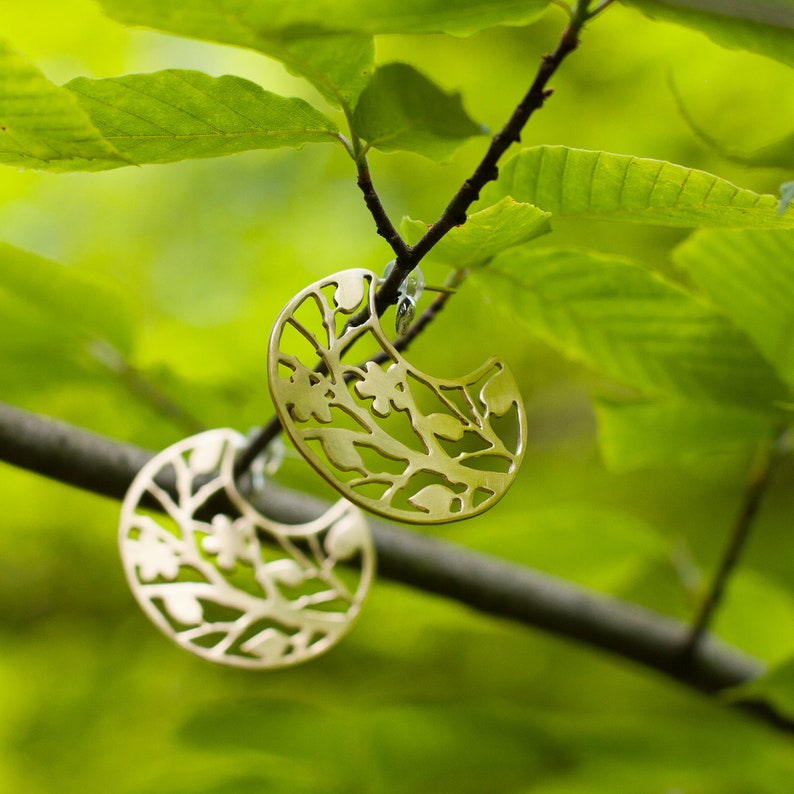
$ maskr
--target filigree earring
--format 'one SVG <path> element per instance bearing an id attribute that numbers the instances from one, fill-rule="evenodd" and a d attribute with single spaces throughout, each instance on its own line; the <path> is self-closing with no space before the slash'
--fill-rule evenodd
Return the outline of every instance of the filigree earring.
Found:
<path id="1" fill-rule="evenodd" d="M 316 520 L 300 525 L 282 525 L 260 514 L 236 488 L 233 471 L 235 454 L 247 442 L 243 436 L 229 429 L 216 429 L 186 439 L 159 453 L 141 469 L 127 492 L 122 509 L 119 534 L 122 561 L 133 595 L 149 618 L 167 636 L 186 649 L 213 662 L 245 668 L 276 668 L 296 664 L 328 650 L 346 633 L 359 612 L 373 577 L 374 551 L 365 518 L 356 507 L 342 499 Z"/>
<path id="2" fill-rule="evenodd" d="M 378 276 L 365 269 L 349 269 L 323 279 L 300 291 L 282 310 L 271 333 L 268 352 L 268 378 L 273 401 L 282 424 L 297 449 L 324 479 L 352 502 L 384 517 L 409 523 L 430 524 L 460 520 L 484 512 L 500 499 L 514 480 L 524 451 L 526 421 L 520 394 L 511 373 L 499 358 L 492 358 L 475 371 L 458 379 L 435 378 L 412 367 L 386 337 L 373 306 Z M 404 333 L 414 311 L 419 284 L 402 286 L 403 315 L 397 318 L 398 333 Z M 342 357 L 351 345 L 369 340 L 370 358 L 364 365 L 348 364 Z M 347 324 L 362 309 L 369 309 L 368 318 L 359 325 Z"/>

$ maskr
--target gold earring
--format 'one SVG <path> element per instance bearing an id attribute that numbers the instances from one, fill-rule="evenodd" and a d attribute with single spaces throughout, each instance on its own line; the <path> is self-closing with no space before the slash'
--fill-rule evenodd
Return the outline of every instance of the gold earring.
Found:
<path id="1" fill-rule="evenodd" d="M 231 666 L 256 669 L 287 667 L 317 656 L 335 645 L 356 619 L 373 577 L 374 552 L 366 519 L 356 507 L 342 499 L 319 518 L 303 525 L 282 525 L 261 515 L 236 489 L 233 472 L 235 453 L 247 443 L 243 436 L 229 429 L 216 429 L 188 438 L 160 452 L 142 468 L 128 490 L 122 508 L 119 533 L 121 559 L 132 592 L 145 613 L 164 634 L 184 648 L 209 661 Z"/>
<path id="2" fill-rule="evenodd" d="M 305 288 L 289 302 L 278 317 L 269 339 L 268 372 L 271 395 L 284 429 L 301 454 L 327 482 L 355 504 L 390 519 L 421 525 L 456 521 L 484 512 L 497 502 L 513 483 L 525 449 L 526 419 L 518 387 L 504 362 L 493 357 L 477 370 L 459 379 L 434 378 L 411 366 L 386 338 L 374 308 L 374 294 L 379 280 L 376 274 L 364 269 L 351 269 L 332 275 Z M 361 348 L 366 340 L 377 357 L 360 366 L 344 362 L 343 354 L 355 340 Z M 369 317 L 360 325 L 348 326 L 347 320 L 368 307 Z M 322 372 L 311 368 L 319 356 Z"/>

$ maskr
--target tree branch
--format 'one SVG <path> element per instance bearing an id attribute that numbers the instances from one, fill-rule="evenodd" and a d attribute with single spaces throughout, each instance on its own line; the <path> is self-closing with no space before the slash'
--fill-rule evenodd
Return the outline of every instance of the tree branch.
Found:
<path id="1" fill-rule="evenodd" d="M 750 681 L 764 672 L 762 663 L 708 636 L 696 645 L 690 664 L 682 668 L 680 651 L 688 632 L 686 625 L 628 603 L 600 596 L 533 570 L 461 548 L 456 545 L 374 520 L 370 523 L 383 577 L 458 601 L 484 613 L 508 619 L 606 651 L 662 673 L 701 692 L 712 693 Z M 0 403 L 0 460 L 74 486 L 121 500 L 137 472 L 154 453 Z M 324 502 L 282 488 L 270 487 L 254 502 L 259 510 L 286 524 L 310 520 L 328 507 Z M 794 731 L 794 724 L 764 706 L 744 704 L 740 708 L 780 730 Z"/>
<path id="2" fill-rule="evenodd" d="M 419 264 L 422 259 L 451 229 L 466 222 L 468 209 L 479 197 L 484 186 L 498 177 L 498 161 L 513 142 L 520 142 L 521 132 L 533 113 L 541 108 L 552 92 L 545 86 L 568 55 L 576 49 L 579 43 L 578 36 L 588 17 L 585 9 L 572 17 L 570 24 L 562 34 L 558 47 L 552 54 L 544 56 L 531 86 L 504 126 L 492 139 L 488 149 L 470 177 L 466 179 L 437 220 L 415 245 L 404 250 L 392 247 L 397 257 L 395 267 L 376 292 L 375 306 L 379 316 L 391 305 L 396 302 L 399 286 L 408 274 Z M 361 317 L 351 319 L 351 324 L 365 320 L 367 315 L 363 312 Z"/>

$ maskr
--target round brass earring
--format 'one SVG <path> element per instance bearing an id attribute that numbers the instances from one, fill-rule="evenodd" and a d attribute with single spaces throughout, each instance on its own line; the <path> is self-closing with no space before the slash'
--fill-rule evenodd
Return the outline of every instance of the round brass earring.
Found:
<path id="1" fill-rule="evenodd" d="M 281 312 L 271 333 L 268 352 L 269 389 L 283 428 L 301 454 L 326 481 L 353 503 L 389 519 L 416 524 L 444 523 L 470 517 L 488 510 L 504 495 L 516 476 L 525 449 L 526 419 L 520 394 L 509 368 L 495 356 L 471 373 L 457 379 L 434 378 L 411 366 L 385 335 L 373 306 L 379 276 L 365 269 L 349 269 L 320 280 L 298 293 Z M 355 340 L 357 352 L 369 341 L 369 360 L 362 365 L 346 363 L 342 356 Z M 368 309 L 368 319 L 352 327 L 347 322 L 362 309 Z"/>
<path id="2" fill-rule="evenodd" d="M 342 499 L 316 520 L 300 525 L 282 525 L 260 514 L 236 488 L 233 471 L 235 455 L 247 440 L 231 429 L 216 429 L 188 438 L 159 453 L 142 468 L 128 490 L 122 508 L 119 533 L 121 559 L 132 592 L 145 613 L 166 636 L 198 656 L 219 664 L 256 669 L 287 667 L 315 657 L 337 643 L 356 619 L 374 575 L 374 552 L 366 519 L 356 507 Z"/>

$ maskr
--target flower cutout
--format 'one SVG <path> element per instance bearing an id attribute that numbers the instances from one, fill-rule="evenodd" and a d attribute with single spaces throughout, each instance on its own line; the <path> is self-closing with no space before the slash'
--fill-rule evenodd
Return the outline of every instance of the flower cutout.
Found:
<path id="1" fill-rule="evenodd" d="M 170 545 L 160 538 L 156 530 L 150 527 L 142 526 L 139 537 L 136 541 L 128 541 L 135 550 L 135 556 L 141 580 L 145 582 L 150 582 L 161 576 L 169 581 L 175 579 L 178 573 L 180 565 L 178 557 Z"/>
<path id="2" fill-rule="evenodd" d="M 233 521 L 226 515 L 220 514 L 213 517 L 212 524 L 212 534 L 205 537 L 202 541 L 201 546 L 206 553 L 217 556 L 217 565 L 224 570 L 231 570 L 237 562 L 252 562 L 252 552 L 251 545 L 253 540 L 251 526 L 247 521 L 240 519 Z"/>
<path id="3" fill-rule="evenodd" d="M 370 360 L 364 367 L 365 376 L 354 387 L 357 395 L 362 398 L 373 398 L 371 409 L 374 414 L 383 418 L 389 415 L 392 407 L 397 410 L 405 410 L 413 403 L 404 376 L 404 369 L 394 363 L 385 370 Z"/>

